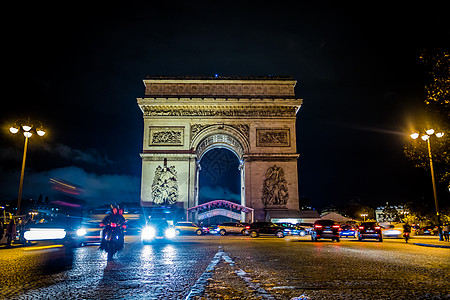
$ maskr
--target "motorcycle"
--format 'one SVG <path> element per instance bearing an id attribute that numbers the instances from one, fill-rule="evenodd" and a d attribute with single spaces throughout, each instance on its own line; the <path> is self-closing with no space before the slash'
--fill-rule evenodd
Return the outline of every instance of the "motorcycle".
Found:
<path id="1" fill-rule="evenodd" d="M 407 244 L 410 237 L 410 232 L 404 232 L 403 236 L 406 242 Z"/>
<path id="2" fill-rule="evenodd" d="M 120 250 L 123 248 L 123 242 L 124 238 L 122 228 L 119 224 L 113 223 L 109 223 L 106 227 L 104 233 L 105 231 L 104 238 L 104 245 L 103 249 L 107 252 L 108 256 L 108 260 L 112 260 L 114 255 Z"/>

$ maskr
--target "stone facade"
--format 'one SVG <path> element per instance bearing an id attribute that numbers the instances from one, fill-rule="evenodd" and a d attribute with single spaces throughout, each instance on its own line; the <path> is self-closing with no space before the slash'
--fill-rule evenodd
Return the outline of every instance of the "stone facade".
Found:
<path id="1" fill-rule="evenodd" d="M 200 168 L 199 162 L 204 153 L 215 147 L 224 147 L 234 152 L 241 162 L 241 204 L 255 209 L 254 216 L 256 220 L 264 220 L 268 209 L 281 209 L 298 210 L 298 186 L 295 123 L 297 113 L 302 103 L 302 99 L 296 99 L 294 91 L 296 81 L 289 78 L 172 78 L 150 77 L 144 80 L 145 88 L 145 97 L 136 99 L 143 114 L 144 126 L 142 161 L 141 206 L 149 206 L 162 203 L 168 193 L 164 188 L 165 184 L 171 184 L 173 193 L 175 184 L 173 175 L 165 183 L 161 170 L 172 170 L 176 173 L 177 203 L 185 209 L 198 205 L 198 172 Z M 152 184 L 155 180 L 155 176 L 159 176 L 157 189 L 152 191 Z M 250 221 L 249 216 L 241 221 Z"/>

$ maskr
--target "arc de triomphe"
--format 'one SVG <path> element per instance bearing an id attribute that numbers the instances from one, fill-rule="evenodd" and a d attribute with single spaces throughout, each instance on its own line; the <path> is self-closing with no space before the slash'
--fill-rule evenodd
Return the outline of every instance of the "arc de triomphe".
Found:
<path id="1" fill-rule="evenodd" d="M 291 78 L 279 77 L 253 77 L 249 78 L 235 77 L 210 77 L 206 78 L 186 77 L 148 77 L 144 80 L 145 88 L 145 97 L 136 99 L 143 114 L 144 124 L 141 189 L 141 206 L 168 205 L 178 205 L 186 209 L 198 205 L 199 162 L 204 154 L 211 149 L 221 147 L 229 149 L 240 159 L 241 193 L 241 205 L 253 208 L 255 220 L 265 220 L 268 213 L 276 211 L 295 212 L 299 211 L 296 139 L 295 120 L 303 100 L 295 98 L 294 88 L 296 81 Z"/>

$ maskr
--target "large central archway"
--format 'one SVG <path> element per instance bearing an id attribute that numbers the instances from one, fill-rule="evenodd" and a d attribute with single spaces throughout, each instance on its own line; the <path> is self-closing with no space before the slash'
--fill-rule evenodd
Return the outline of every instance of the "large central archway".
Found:
<path id="1" fill-rule="evenodd" d="M 265 220 L 274 210 L 299 211 L 295 122 L 302 100 L 295 98 L 294 87 L 297 82 L 289 78 L 266 77 L 262 78 L 204 78 L 150 77 L 145 80 L 145 98 L 138 98 L 138 103 L 143 113 L 144 129 L 142 160 L 141 206 L 168 205 L 177 205 L 187 210 L 198 205 L 200 159 L 210 150 L 216 148 L 224 148 L 231 151 L 238 157 L 241 183 L 240 205 L 254 209 L 255 220 Z"/>

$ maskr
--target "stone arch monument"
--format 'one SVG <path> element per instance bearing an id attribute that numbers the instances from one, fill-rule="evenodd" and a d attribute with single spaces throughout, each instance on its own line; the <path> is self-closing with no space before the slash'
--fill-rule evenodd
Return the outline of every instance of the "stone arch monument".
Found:
<path id="1" fill-rule="evenodd" d="M 145 97 L 136 99 L 143 114 L 144 124 L 143 149 L 142 153 L 141 206 L 168 205 L 178 205 L 186 210 L 198 205 L 199 162 L 204 154 L 210 149 L 222 147 L 231 151 L 240 159 L 241 189 L 241 205 L 254 209 L 254 218 L 261 221 L 277 214 L 294 215 L 299 210 L 296 140 L 295 121 L 303 100 L 295 98 L 294 88 L 297 81 L 286 77 L 200 77 L 148 77 L 144 80 L 145 88 Z M 248 216 L 242 215 L 242 221 L 250 221 Z"/>

